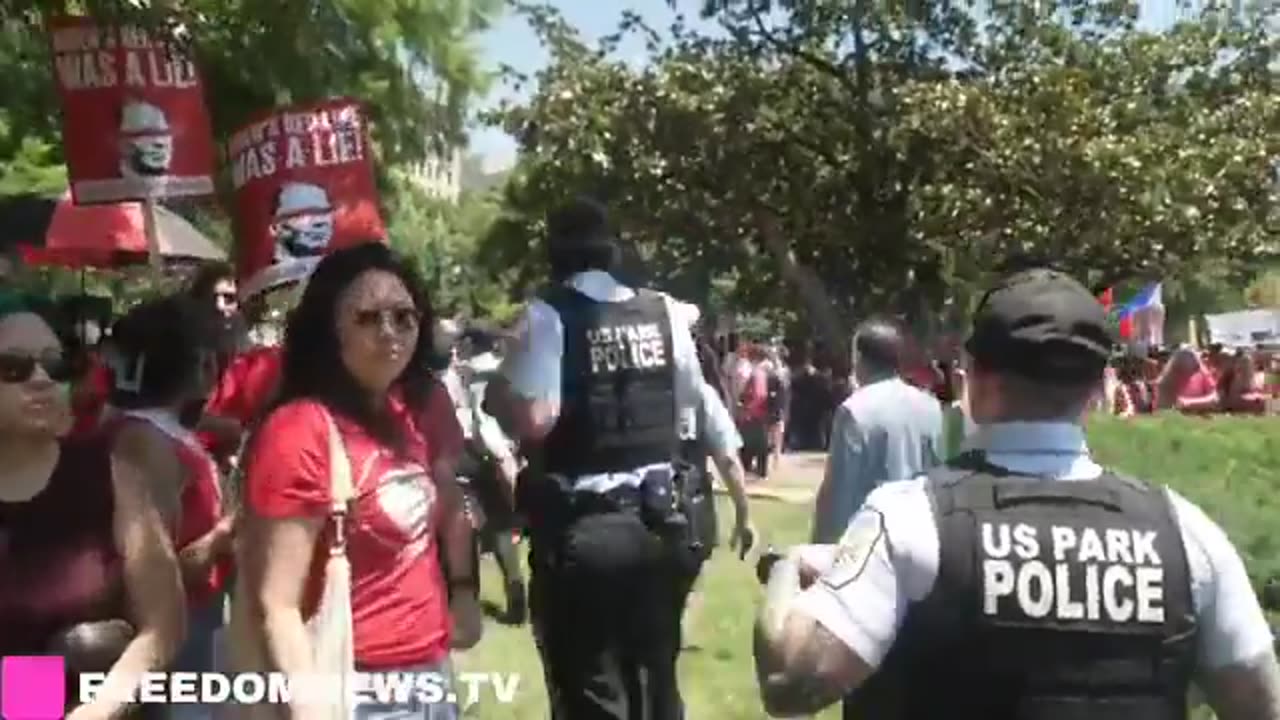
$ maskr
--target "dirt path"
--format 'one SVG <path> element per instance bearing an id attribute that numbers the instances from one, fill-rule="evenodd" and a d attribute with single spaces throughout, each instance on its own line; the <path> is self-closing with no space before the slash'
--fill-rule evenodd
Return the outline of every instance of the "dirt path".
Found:
<path id="1" fill-rule="evenodd" d="M 826 453 L 796 453 L 782 456 L 779 465 L 772 470 L 767 480 L 749 479 L 748 496 L 752 498 L 768 499 L 797 504 L 811 503 L 823 476 L 826 457 Z M 718 484 L 717 488 L 718 492 L 724 492 L 723 486 Z"/>

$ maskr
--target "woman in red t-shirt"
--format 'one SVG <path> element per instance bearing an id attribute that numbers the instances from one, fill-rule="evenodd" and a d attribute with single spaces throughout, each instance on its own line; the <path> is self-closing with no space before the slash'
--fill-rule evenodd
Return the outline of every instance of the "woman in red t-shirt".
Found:
<path id="1" fill-rule="evenodd" d="M 467 648 L 478 641 L 481 621 L 476 596 L 468 526 L 457 484 L 431 476 L 428 443 L 414 419 L 423 416 L 431 382 L 428 367 L 431 311 L 417 275 L 386 246 L 372 243 L 333 252 L 318 265 L 288 325 L 277 403 L 250 442 L 244 461 L 247 514 L 239 556 L 248 597 L 260 604 L 262 636 L 283 672 L 307 674 L 312 651 L 303 625 L 317 607 L 332 536 L 327 416 L 335 422 L 350 460 L 355 494 L 344 529 L 352 575 L 352 611 L 356 665 L 363 671 L 441 671 L 447 667 L 450 646 Z M 447 583 L 435 547 L 441 540 L 450 573 Z M 423 701 L 388 711 L 423 711 Z"/>
<path id="2" fill-rule="evenodd" d="M 1174 352 L 1155 384 L 1155 402 L 1157 411 L 1172 409 L 1188 414 L 1205 414 L 1217 411 L 1220 403 L 1216 378 L 1194 350 L 1186 347 Z"/>
<path id="3" fill-rule="evenodd" d="M 234 514 L 224 514 L 218 467 L 198 439 L 180 420 L 184 408 L 203 398 L 216 373 L 216 355 L 212 332 L 217 320 L 209 309 L 182 294 L 142 303 L 118 321 L 113 330 L 115 386 L 110 399 L 116 411 L 103 427 L 118 455 L 132 460 L 151 477 L 155 500 L 171 532 L 182 571 L 188 606 L 188 638 L 174 665 L 174 670 L 198 672 L 214 670 L 214 635 L 223 626 L 224 585 L 231 569 Z"/>

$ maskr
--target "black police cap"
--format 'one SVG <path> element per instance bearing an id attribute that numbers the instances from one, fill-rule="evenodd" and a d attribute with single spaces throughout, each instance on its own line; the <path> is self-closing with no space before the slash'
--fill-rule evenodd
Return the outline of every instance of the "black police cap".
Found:
<path id="1" fill-rule="evenodd" d="M 972 330 L 965 347 L 977 363 L 987 369 L 1008 372 L 1048 383 L 1073 383 L 1099 380 L 1116 344 L 1105 309 L 1094 295 L 1072 277 L 1054 270 L 1039 268 L 1014 273 L 986 294 L 978 308 Z"/>
<path id="2" fill-rule="evenodd" d="M 615 234 L 609 219 L 607 210 L 604 205 L 589 197 L 581 196 L 552 210 L 547 217 L 547 233 L 549 245 L 556 249 L 570 249 L 604 245 L 614 242 Z"/>

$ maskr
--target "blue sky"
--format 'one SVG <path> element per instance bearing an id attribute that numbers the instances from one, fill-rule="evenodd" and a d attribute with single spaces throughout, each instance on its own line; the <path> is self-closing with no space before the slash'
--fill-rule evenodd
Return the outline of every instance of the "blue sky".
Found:
<path id="1" fill-rule="evenodd" d="M 566 19 L 592 40 L 615 31 L 621 13 L 629 8 L 642 16 L 655 29 L 664 30 L 677 15 L 664 0 L 553 0 Z M 493 70 L 505 63 L 531 73 L 544 66 L 548 59 L 533 33 L 521 19 L 508 15 L 481 37 L 481 47 L 487 66 Z M 515 145 L 513 139 L 500 130 L 479 128 L 472 132 L 471 151 L 486 156 L 486 165 L 494 169 L 508 166 L 514 161 Z M 1149 27 L 1167 27 L 1178 14 L 1179 0 L 1141 0 L 1141 16 L 1143 25 Z M 699 0 L 678 0 L 677 7 L 689 20 L 690 27 L 713 30 L 714 24 L 698 20 Z M 514 94 L 510 87 L 496 86 L 485 101 L 488 106 Z M 643 49 L 638 43 L 624 45 L 619 52 L 624 56 L 642 57 Z"/>

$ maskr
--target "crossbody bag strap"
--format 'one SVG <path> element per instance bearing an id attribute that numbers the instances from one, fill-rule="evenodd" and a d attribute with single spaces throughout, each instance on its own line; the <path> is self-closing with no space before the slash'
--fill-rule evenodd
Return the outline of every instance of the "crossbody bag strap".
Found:
<path id="1" fill-rule="evenodd" d="M 341 434 L 332 413 L 325 407 L 324 412 L 328 429 L 329 469 L 332 501 L 331 512 L 335 528 L 335 538 L 331 548 L 331 554 L 342 554 L 345 548 L 345 526 L 354 492 L 354 488 L 351 461 Z"/>

